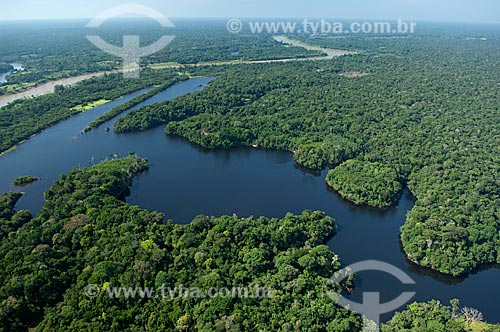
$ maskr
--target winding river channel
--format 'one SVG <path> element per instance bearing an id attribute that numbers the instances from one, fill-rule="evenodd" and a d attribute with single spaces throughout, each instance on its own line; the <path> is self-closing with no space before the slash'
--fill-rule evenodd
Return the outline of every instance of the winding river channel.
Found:
<path id="1" fill-rule="evenodd" d="M 324 56 L 317 56 L 306 58 L 293 58 L 262 60 L 234 61 L 226 61 L 204 62 L 183 65 L 179 64 L 155 65 L 150 65 L 150 68 L 155 69 L 200 67 L 204 66 L 225 65 L 257 64 L 270 63 L 280 63 L 287 62 L 329 60 L 335 57 L 351 54 L 356 54 L 355 52 L 323 48 L 298 41 L 292 40 L 284 36 L 273 36 L 274 40 L 284 45 L 304 48 L 308 50 L 324 52 Z M 118 72 L 118 70 L 112 71 L 105 71 L 75 76 L 47 82 L 24 91 L 13 94 L 0 95 L 0 107 L 6 106 L 7 104 L 20 99 L 34 97 L 54 92 L 55 86 L 59 85 L 66 86 L 72 85 L 90 78 Z M 9 73 L 0 74 L 0 83 L 7 82 L 6 77 Z M 14 70 L 24 70 L 21 65 L 17 63 L 13 63 Z"/>
<path id="2" fill-rule="evenodd" d="M 29 209 L 36 214 L 43 204 L 43 193 L 59 176 L 74 167 L 87 167 L 115 154 L 126 155 L 132 151 L 149 159 L 150 170 L 135 179 L 127 202 L 147 209 L 160 211 L 178 223 L 187 223 L 197 214 L 219 215 L 235 213 L 240 216 L 258 216 L 281 217 L 288 212 L 299 213 L 306 209 L 322 210 L 337 220 L 338 234 L 328 242 L 329 247 L 340 256 L 345 265 L 369 259 L 380 260 L 397 266 L 415 280 L 416 285 L 406 286 L 391 276 L 378 272 L 364 272 L 359 275 L 356 291 L 350 297 L 361 303 L 362 293 L 368 291 L 381 292 L 382 303 L 392 299 L 407 291 L 416 291 L 415 301 L 438 299 L 445 303 L 454 298 L 460 298 L 462 305 L 478 308 L 483 312 L 487 321 L 500 323 L 500 288 L 497 283 L 500 279 L 500 269 L 491 268 L 462 279 L 449 278 L 417 267 L 408 262 L 400 249 L 399 228 L 404 222 L 406 214 L 414 205 L 414 198 L 406 191 L 398 206 L 387 210 L 382 210 L 355 206 L 328 189 L 325 183 L 326 170 L 319 176 L 304 172 L 295 167 L 293 156 L 287 152 L 246 148 L 227 150 L 205 150 L 180 138 L 166 137 L 161 126 L 141 133 L 120 134 L 104 131 L 105 127 L 113 127 L 115 119 L 86 134 L 80 133 L 90 122 L 117 106 L 144 92 L 144 90 L 126 96 L 121 99 L 96 107 L 44 131 L 0 158 L 0 192 L 19 191 L 10 182 L 19 175 L 40 176 L 40 181 L 22 189 L 27 194 L 19 201 L 18 209 Z M 172 87 L 140 104 L 136 108 L 201 90 L 210 82 L 211 78 L 193 78 Z"/>

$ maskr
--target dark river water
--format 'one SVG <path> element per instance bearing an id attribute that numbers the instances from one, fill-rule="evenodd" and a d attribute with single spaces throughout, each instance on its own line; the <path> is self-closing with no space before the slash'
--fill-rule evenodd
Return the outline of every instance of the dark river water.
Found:
<path id="1" fill-rule="evenodd" d="M 407 262 L 400 248 L 399 227 L 404 223 L 406 214 L 415 201 L 407 191 L 397 207 L 385 210 L 354 206 L 326 188 L 325 180 L 326 170 L 319 176 L 296 169 L 292 154 L 287 152 L 252 149 L 248 148 L 228 150 L 206 150 L 192 144 L 183 139 L 168 137 L 163 133 L 163 126 L 145 132 L 119 135 L 103 130 L 113 126 L 114 120 L 83 136 L 81 132 L 92 120 L 145 91 L 141 91 L 85 112 L 47 130 L 0 158 L 0 192 L 19 191 L 10 182 L 19 175 L 39 176 L 41 181 L 22 189 L 27 194 L 19 201 L 18 208 L 37 212 L 43 204 L 43 193 L 59 176 L 74 167 L 87 167 L 115 153 L 125 156 L 131 151 L 149 159 L 150 170 L 135 179 L 127 202 L 151 210 L 158 210 L 177 223 L 187 223 L 197 214 L 219 215 L 236 213 L 240 217 L 253 216 L 283 217 L 287 212 L 300 213 L 305 209 L 322 210 L 337 220 L 338 234 L 327 243 L 333 251 L 338 254 L 345 265 L 371 259 L 383 261 L 397 266 L 415 280 L 415 285 L 405 286 L 392 276 L 379 272 L 364 272 L 359 274 L 356 291 L 350 296 L 353 301 L 361 302 L 363 292 L 381 292 L 382 303 L 392 299 L 407 291 L 416 291 L 415 301 L 438 299 L 445 303 L 454 298 L 459 298 L 463 305 L 480 309 L 489 322 L 500 322 L 500 269 L 493 268 L 482 271 L 463 279 L 452 279 L 414 266 Z M 196 78 L 178 84 L 146 101 L 138 107 L 200 90 L 209 82 L 210 78 Z"/>

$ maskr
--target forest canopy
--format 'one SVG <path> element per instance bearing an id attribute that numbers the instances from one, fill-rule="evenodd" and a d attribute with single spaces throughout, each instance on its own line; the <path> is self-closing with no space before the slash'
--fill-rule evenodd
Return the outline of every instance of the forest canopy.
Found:
<path id="1" fill-rule="evenodd" d="M 30 184 L 39 180 L 38 178 L 30 176 L 20 176 L 15 179 L 14 178 L 13 184 L 17 186 L 21 186 Z"/>
<path id="2" fill-rule="evenodd" d="M 365 162 L 358 160 L 349 160 L 329 172 L 326 179 L 327 184 L 341 194 L 345 198 L 359 205 L 366 205 L 383 208 L 392 206 L 397 204 L 401 196 L 402 186 L 398 179 L 397 173 L 392 169 L 380 163 L 369 162 Z"/>
<path id="3" fill-rule="evenodd" d="M 142 70 L 141 80 L 124 80 L 122 74 L 117 73 L 89 79 L 70 87 L 56 86 L 55 93 L 32 98 L 18 100 L 0 108 L 0 154 L 43 130 L 63 120 L 87 110 L 87 105 L 97 101 L 118 99 L 127 94 L 166 83 L 169 85 L 186 79 L 185 75 L 179 75 L 177 70 Z M 111 113 L 111 118 L 118 113 Z M 104 120 L 110 119 L 109 114 Z"/>
<path id="4" fill-rule="evenodd" d="M 58 87 L 55 94 L 15 102 L 0 110 L 0 151 L 5 151 L 38 132 L 77 113 L 92 102 L 117 99 L 126 94 L 194 76 L 217 76 L 205 90 L 133 111 L 115 123 L 115 132 L 132 132 L 163 124 L 166 134 L 182 136 L 207 148 L 249 146 L 293 151 L 298 164 L 312 170 L 332 169 L 326 180 L 331 186 L 356 203 L 381 207 L 395 204 L 405 184 L 418 200 L 401 230 L 402 246 L 408 258 L 419 265 L 456 276 L 471 272 L 483 265 L 500 263 L 500 141 L 499 92 L 500 62 L 498 37 L 470 41 L 466 35 L 452 35 L 445 32 L 397 38 L 358 36 L 348 38 L 292 37 L 326 47 L 356 50 L 360 53 L 326 61 L 267 63 L 245 65 L 189 67 L 189 72 L 144 69 L 141 81 L 123 81 L 118 73 L 93 79 L 71 87 Z M 38 217 L 14 208 L 21 194 L 11 193 L 0 196 L 0 329 L 7 331 L 36 327 L 39 331 L 126 330 L 262 330 L 361 331 L 361 318 L 321 296 L 327 278 L 340 268 L 340 259 L 323 244 L 336 233 L 334 220 L 320 212 L 306 211 L 300 215 L 287 215 L 282 218 L 197 217 L 189 225 L 175 225 L 160 214 L 124 204 L 131 178 L 147 168 L 146 160 L 133 156 L 84 169 L 76 169 L 61 177 L 45 194 L 46 203 Z M 0 38 L 7 49 L 0 61 L 22 59 L 27 71 L 12 74 L 12 84 L 3 85 L 4 90 L 92 71 L 114 69 L 120 62 L 67 35 L 68 45 L 50 37 L 53 26 L 34 34 L 28 47 L 22 40 L 12 44 L 10 34 L 0 28 Z M 228 37 L 221 32 L 200 33 L 199 26 L 183 30 L 189 41 L 178 38 L 176 49 L 145 59 L 143 65 L 168 61 L 191 63 L 220 60 L 279 59 L 312 55 L 300 49 L 279 47 L 267 36 Z M 86 298 L 81 291 L 92 282 L 102 290 L 112 286 L 150 286 L 188 284 L 202 288 L 260 284 L 278 290 L 276 299 L 182 299 L 166 303 L 158 299 L 131 301 L 121 298 Z M 464 331 L 454 309 L 435 302 L 413 304 L 390 321 L 382 331 Z M 95 126 L 141 101 L 144 95 L 101 118 Z M 65 56 L 76 47 L 88 57 Z M 337 293 L 353 285 L 328 285 Z M 112 39 L 123 31 L 115 30 L 106 35 Z M 30 52 L 34 42 L 40 53 Z"/>
<path id="5" fill-rule="evenodd" d="M 456 35 L 444 33 L 438 37 L 432 34 L 405 38 L 381 38 L 359 37 L 344 39 L 315 38 L 306 41 L 330 48 L 360 49 L 365 44 L 365 51 L 357 55 L 349 55 L 326 61 L 247 65 L 191 69 L 192 74 L 218 76 L 204 91 L 154 105 L 129 114 L 115 123 L 117 133 L 144 130 L 160 124 L 166 124 L 166 134 L 185 137 L 205 147 L 226 147 L 249 146 L 287 150 L 293 152 L 299 165 L 314 169 L 333 168 L 350 159 L 357 159 L 372 163 L 381 163 L 395 172 L 398 182 L 407 186 L 418 199 L 401 230 L 403 248 L 409 259 L 418 264 L 454 276 L 465 274 L 482 265 L 500 263 L 500 181 L 498 78 L 500 74 L 499 45 L 493 35 L 489 42 L 458 40 Z M 372 191 L 366 200 L 377 206 L 380 201 L 396 203 L 395 195 L 388 193 L 386 199 L 381 199 L 378 192 Z M 354 76 L 344 74 L 354 72 L 366 74 Z"/>
<path id="6" fill-rule="evenodd" d="M 188 225 L 175 225 L 170 221 L 165 223 L 163 215 L 128 205 L 119 199 L 126 193 L 132 177 L 147 168 L 146 161 L 135 156 L 109 161 L 87 169 L 75 169 L 60 178 L 45 194 L 46 204 L 35 219 L 21 211 L 16 213 L 12 209 L 20 194 L 8 194 L 0 197 L 0 222 L 4 237 L 0 245 L 0 303 L 0 329 L 4 331 L 19 330 L 36 327 L 37 331 L 126 331 L 143 329 L 169 331 L 204 330 L 232 330 L 237 331 L 308 329 L 312 331 L 361 331 L 362 321 L 360 317 L 336 304 L 325 292 L 339 292 L 352 286 L 348 280 L 346 284 L 331 284 L 328 279 L 341 268 L 339 259 L 324 243 L 335 234 L 335 221 L 321 212 L 306 211 L 299 215 L 288 214 L 282 218 L 197 217 Z M 84 288 L 90 284 L 106 287 L 196 287 L 206 292 L 213 287 L 219 288 L 245 286 L 272 289 L 272 297 L 179 297 L 171 301 L 156 297 L 135 299 L 119 297 L 111 298 L 104 292 L 93 298 L 85 296 Z"/>

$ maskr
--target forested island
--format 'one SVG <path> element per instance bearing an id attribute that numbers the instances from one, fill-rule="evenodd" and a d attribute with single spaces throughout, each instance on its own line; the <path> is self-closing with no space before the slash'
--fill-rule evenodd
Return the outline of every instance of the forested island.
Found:
<path id="1" fill-rule="evenodd" d="M 83 131 L 87 132 L 99 127 L 99 126 L 115 117 L 120 114 L 128 110 L 144 101 L 165 90 L 176 83 L 189 79 L 187 75 L 179 75 L 176 77 L 174 77 L 153 88 L 149 91 L 121 105 L 114 108 L 109 112 L 90 123 L 88 127 Z"/>
<path id="2" fill-rule="evenodd" d="M 335 234 L 335 221 L 321 212 L 306 211 L 299 215 L 288 214 L 282 218 L 240 218 L 235 215 L 219 217 L 199 216 L 187 225 L 175 225 L 170 221 L 165 223 L 163 215 L 128 205 L 121 200 L 134 176 L 148 168 L 147 161 L 134 155 L 126 158 L 107 161 L 87 169 L 75 169 L 60 178 L 45 194 L 46 204 L 34 219 L 28 211 L 15 211 L 14 207 L 21 194 L 11 193 L 0 196 L 0 262 L 3 268 L 0 272 L 0 323 L 4 331 L 23 331 L 35 326 L 37 331 L 121 331 L 142 329 L 172 331 L 203 330 L 231 330 L 238 331 L 307 329 L 312 331 L 361 332 L 363 325 L 363 318 L 338 306 L 333 298 L 323 294 L 344 291 L 353 287 L 351 278 L 340 284 L 331 284 L 330 277 L 341 268 L 340 259 L 324 243 Z M 428 304 L 413 304 L 382 327 L 382 331 L 433 331 L 466 332 L 468 324 L 455 303 L 454 309 L 432 302 Z M 273 290 L 270 297 L 181 297 L 170 300 L 155 297 L 130 300 L 122 296 L 112 298 L 107 295 L 106 287 L 175 287 L 179 285 L 202 289 L 247 286 Z M 88 285 L 95 285 L 101 290 L 97 296 L 88 297 L 84 291 Z"/>
<path id="3" fill-rule="evenodd" d="M 126 94 L 157 85 L 172 84 L 186 79 L 186 77 L 171 69 L 163 69 L 159 70 L 143 70 L 141 80 L 125 81 L 121 73 L 111 74 L 89 79 L 70 87 L 56 86 L 55 93 L 34 98 L 18 100 L 0 109 L 0 153 L 4 152 L 43 130 L 59 122 L 88 109 L 88 104 L 96 106 L 101 101 L 114 100 L 120 98 Z M 124 110 L 120 109 L 102 119 L 109 119 Z"/>
<path id="4" fill-rule="evenodd" d="M 402 229 L 402 244 L 409 260 L 452 276 L 464 275 L 483 265 L 500 263 L 499 240 L 499 172 L 498 133 L 499 129 L 497 93 L 500 60 L 495 56 L 497 47 L 493 42 L 480 44 L 481 53 L 464 42 L 456 43 L 454 38 L 442 39 L 428 37 L 416 43 L 411 39 L 365 39 L 375 52 L 340 57 L 331 61 L 248 65 L 191 69 L 192 74 L 218 76 L 204 91 L 133 111 L 115 123 L 115 132 L 132 132 L 166 123 L 166 134 L 182 136 L 207 148 L 249 146 L 287 150 L 293 152 L 299 164 L 312 169 L 335 168 L 351 158 L 378 164 L 381 169 L 390 169 L 390 178 L 408 187 L 418 200 Z M 382 199 L 376 190 L 366 192 L 362 202 L 376 206 L 396 204 L 399 190 L 397 183 Z M 355 177 L 366 178 L 367 186 L 372 186 L 369 166 Z M 362 72 L 370 75 L 350 77 L 341 74 L 349 72 Z M 340 41 L 329 41 L 328 47 L 338 48 Z"/>
<path id="5" fill-rule="evenodd" d="M 463 32 L 426 33 L 412 37 L 393 38 L 365 36 L 346 38 L 310 38 L 297 34 L 289 37 L 323 47 L 354 51 L 349 55 L 330 60 L 274 63 L 237 63 L 247 60 L 302 58 L 319 54 L 297 48 L 284 48 L 265 34 L 241 39 L 207 23 L 212 28 L 201 34 L 200 26 L 184 26 L 170 53 L 160 53 L 143 60 L 142 65 L 210 62 L 206 65 L 169 69 L 143 69 L 140 80 L 124 80 L 119 72 L 91 79 L 70 87 L 58 86 L 54 94 L 17 101 L 0 109 L 0 154 L 52 125 L 99 104 L 145 89 L 151 89 L 89 124 L 89 131 L 172 85 L 193 76 L 217 77 L 202 91 L 132 111 L 114 124 L 116 133 L 144 131 L 163 124 L 166 135 L 180 136 L 207 148 L 234 148 L 248 146 L 291 151 L 302 170 L 318 171 L 329 169 L 325 182 L 340 195 L 356 204 L 384 208 L 396 205 L 405 186 L 418 199 L 401 230 L 402 246 L 408 260 L 446 275 L 464 276 L 483 267 L 500 263 L 500 174 L 498 80 L 500 69 L 498 38 L 470 39 Z M 160 214 L 125 204 L 123 200 L 133 177 L 148 168 L 146 160 L 135 156 L 106 162 L 87 169 L 75 169 L 63 176 L 45 193 L 46 204 L 36 218 L 28 211 L 14 209 L 22 194 L 9 192 L 0 197 L 0 303 L 0 329 L 25 331 L 31 328 L 43 331 L 201 330 L 362 331 L 362 318 L 321 295 L 326 291 L 341 292 L 351 290 L 354 283 L 324 286 L 329 277 L 341 268 L 341 259 L 324 244 L 335 235 L 335 221 L 321 212 L 307 211 L 281 218 L 197 217 L 188 225 L 177 225 Z M 23 55 L 28 70 L 12 74 L 12 79 L 0 89 L 0 93 L 9 93 L 49 80 L 119 67 L 119 61 L 85 45 L 69 31 L 63 44 L 53 25 L 33 34 L 25 46 L 25 30 L 15 43 L 6 43 L 0 62 Z M 156 298 L 133 301 L 103 297 L 87 298 L 82 291 L 88 284 L 96 284 L 102 292 L 112 286 L 194 285 L 201 288 L 262 285 L 278 290 L 273 299 L 182 299 L 166 303 Z M 382 331 L 498 331 L 498 328 L 471 321 L 454 300 L 448 305 L 432 301 L 412 304 L 382 327 Z M 56 47 L 38 47 L 41 52 L 27 56 L 29 50 L 43 44 Z M 115 38 L 122 30 L 110 30 L 107 37 Z M 67 57 L 69 50 L 86 55 Z M 223 65 L 214 61 L 229 61 L 235 64 Z"/>
<path id="6" fill-rule="evenodd" d="M 339 258 L 323 244 L 336 233 L 334 220 L 320 212 L 307 211 L 297 217 L 290 214 L 281 219 L 224 217 L 217 218 L 200 216 L 187 225 L 175 225 L 171 222 L 165 223 L 163 215 L 127 205 L 119 199 L 127 189 L 133 176 L 147 168 L 146 160 L 134 156 L 106 162 L 85 170 L 76 169 L 61 177 L 45 194 L 46 204 L 38 216 L 32 220 L 26 212 L 12 210 L 18 194 L 9 194 L 0 200 L 3 205 L 1 225 L 10 234 L 0 243 L 0 257 L 3 268 L 0 273 L 1 326 L 7 330 L 22 330 L 36 325 L 39 331 L 66 330 L 124 331 L 147 327 L 154 330 L 208 329 L 215 330 L 229 322 L 235 328 L 249 331 L 259 327 L 274 330 L 296 326 L 316 326 L 323 331 L 360 331 L 362 320 L 348 310 L 338 307 L 332 299 L 321 296 L 331 275 L 340 268 Z M 155 298 L 141 301 L 128 301 L 124 299 L 111 299 L 104 294 L 89 300 L 82 291 L 89 284 L 116 286 L 165 286 L 185 285 L 206 290 L 212 287 L 257 286 L 275 289 L 272 298 L 180 298 L 170 302 Z M 340 291 L 344 286 L 331 285 L 330 291 Z"/>
<path id="7" fill-rule="evenodd" d="M 22 186 L 26 185 L 31 184 L 39 180 L 39 178 L 30 176 L 21 176 L 14 179 L 13 184 L 16 186 Z"/>
<path id="8" fill-rule="evenodd" d="M 381 57 L 365 53 L 340 57 L 330 61 L 314 62 L 295 62 L 190 68 L 189 74 L 219 77 L 204 91 L 147 107 L 130 113 L 114 125 L 117 132 L 144 130 L 160 124 L 166 124 L 166 134 L 183 136 L 205 147 L 224 147 L 251 146 L 289 150 L 294 153 L 299 164 L 311 169 L 333 168 L 350 159 L 361 159 L 393 170 L 401 184 L 407 185 L 418 200 L 402 229 L 402 243 L 408 258 L 418 264 L 455 276 L 467 273 L 482 265 L 499 262 L 498 241 L 498 190 L 500 186 L 495 165 L 499 163 L 497 150 L 498 106 L 496 99 L 495 44 L 480 44 L 481 56 L 465 44 L 428 37 L 417 43 L 405 39 L 379 40 L 373 47 Z M 43 97 L 11 104 L 0 111 L 0 150 L 4 151 L 43 129 L 77 112 L 74 107 L 101 99 L 114 99 L 126 93 L 153 86 L 179 76 L 175 69 L 155 71 L 145 69 L 142 80 L 123 83 L 118 73 L 97 78 Z M 354 77 L 342 75 L 349 72 L 362 72 L 370 75 Z M 330 41 L 327 46 L 339 48 L 338 41 Z M 411 49 L 410 56 L 401 56 L 404 49 Z M 370 197 L 366 201 L 379 202 L 379 197 Z M 395 204 L 392 198 L 379 205 Z M 446 75 L 442 75 L 440 68 L 446 68 Z M 367 37 L 364 43 L 373 44 Z M 476 88 L 471 91 L 471 81 Z"/>
<path id="9" fill-rule="evenodd" d="M 365 162 L 358 160 L 349 160 L 330 171 L 327 176 L 326 181 L 329 186 L 338 192 L 345 198 L 359 205 L 367 205 L 382 208 L 388 207 L 396 205 L 399 200 L 403 188 L 401 184 L 398 180 L 398 175 L 394 170 L 379 163 Z"/>

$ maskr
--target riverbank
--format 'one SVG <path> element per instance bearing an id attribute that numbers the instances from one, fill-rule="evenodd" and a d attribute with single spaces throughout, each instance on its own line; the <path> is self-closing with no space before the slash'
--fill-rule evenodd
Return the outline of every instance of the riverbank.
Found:
<path id="1" fill-rule="evenodd" d="M 99 106 L 92 111 L 82 113 L 41 133 L 0 160 L 3 175 L 0 179 L 0 191 L 6 192 L 15 190 L 10 180 L 20 175 L 33 174 L 44 179 L 23 190 L 27 193 L 19 202 L 18 209 L 27 209 L 36 214 L 43 202 L 43 194 L 59 176 L 74 167 L 86 167 L 117 154 L 125 156 L 131 151 L 148 158 L 152 168 L 135 179 L 127 203 L 162 213 L 178 223 L 187 223 L 200 214 L 220 216 L 224 215 L 281 217 L 288 212 L 299 213 L 305 209 L 320 210 L 336 218 L 338 222 L 338 233 L 327 245 L 342 258 L 345 266 L 369 259 L 384 261 L 400 268 L 415 280 L 416 301 L 422 302 L 434 298 L 446 303 L 452 298 L 460 298 L 463 304 L 481 310 L 488 321 L 494 322 L 500 314 L 495 303 L 500 291 L 489 286 L 498 281 L 500 270 L 494 269 L 486 270 L 455 283 L 446 283 L 437 278 L 410 267 L 399 247 L 399 227 L 404 223 L 407 212 L 413 207 L 414 199 L 405 193 L 398 206 L 384 210 L 354 206 L 328 190 L 324 182 L 326 169 L 318 177 L 296 168 L 293 155 L 288 152 L 254 148 L 224 149 L 203 149 L 183 139 L 166 136 L 162 126 L 147 131 L 123 135 L 103 130 L 94 130 L 85 135 L 80 135 L 81 130 L 91 122 L 121 104 L 133 99 L 136 95 L 128 95 L 124 99 Z M 149 104 L 169 100 L 185 94 L 201 90 L 200 85 L 207 83 L 203 78 L 178 83 L 137 108 Z M 398 297 L 400 289 L 383 278 L 375 278 L 372 285 L 366 285 L 380 291 L 385 296 L 393 298 Z M 370 289 L 359 284 L 352 296 L 357 296 Z M 102 125 L 113 128 L 113 120 Z"/>
<path id="2" fill-rule="evenodd" d="M 107 71 L 103 72 L 100 72 L 71 77 L 49 82 L 27 90 L 19 93 L 13 94 L 4 95 L 0 96 L 0 107 L 6 106 L 8 104 L 19 99 L 35 97 L 43 95 L 54 92 L 55 86 L 61 85 L 62 86 L 69 86 L 90 78 L 97 77 L 116 72 L 117 71 Z"/>
<path id="3" fill-rule="evenodd" d="M 20 176 L 13 180 L 13 185 L 20 187 L 29 185 L 35 182 L 39 181 L 39 178 L 30 176 Z"/>
<path id="4" fill-rule="evenodd" d="M 273 59 L 265 60 L 231 61 L 225 61 L 203 62 L 192 64 L 166 63 L 152 64 L 146 67 L 153 69 L 172 69 L 191 68 L 207 66 L 239 65 L 250 64 L 282 63 L 304 61 L 308 61 L 329 60 L 339 56 L 348 55 L 353 55 L 358 53 L 349 51 L 328 49 L 298 41 L 292 40 L 284 36 L 274 36 L 273 39 L 286 45 L 290 45 L 304 48 L 308 50 L 322 51 L 326 54 L 325 56 L 301 58 Z M 102 76 L 108 74 L 120 72 L 120 70 L 105 71 L 71 77 L 53 81 L 31 88 L 25 91 L 14 94 L 9 94 L 0 96 L 0 107 L 6 106 L 7 104 L 20 99 L 25 98 L 35 97 L 54 92 L 54 88 L 58 85 L 67 86 L 75 84 L 90 78 Z"/>
<path id="5" fill-rule="evenodd" d="M 282 35 L 278 36 L 273 36 L 273 39 L 278 42 L 296 47 L 301 47 L 311 51 L 320 51 L 326 54 L 327 56 L 310 58 L 305 58 L 308 60 L 317 60 L 332 59 L 339 56 L 360 54 L 356 52 L 341 50 L 325 48 L 309 44 L 296 40 L 294 40 Z"/>
<path id="6" fill-rule="evenodd" d="M 13 72 L 20 71 L 24 70 L 22 64 L 15 62 L 13 63 L 0 63 L 0 83 L 6 83 L 7 81 L 7 76 L 11 74 Z"/>

